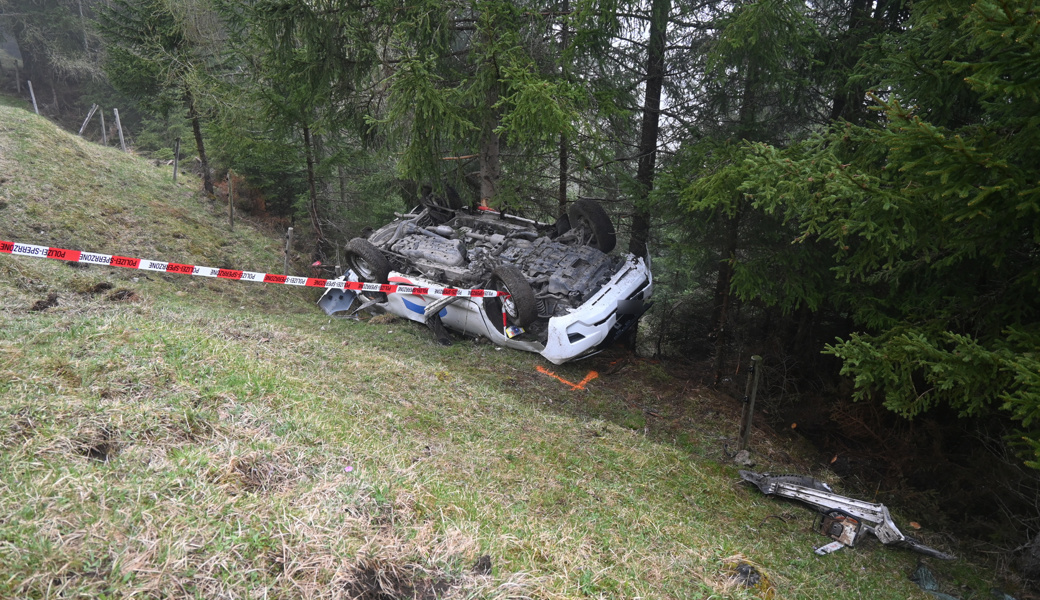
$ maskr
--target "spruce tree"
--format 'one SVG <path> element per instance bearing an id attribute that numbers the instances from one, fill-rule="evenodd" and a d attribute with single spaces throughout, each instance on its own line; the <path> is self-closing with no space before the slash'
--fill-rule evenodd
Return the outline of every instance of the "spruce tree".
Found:
<path id="1" fill-rule="evenodd" d="M 1040 138 L 1040 82 L 1031 75 L 1040 58 L 1035 14 L 1031 4 L 987 0 L 975 3 L 926 1 L 915 5 L 910 27 L 883 40 L 885 47 L 903 49 L 888 58 L 889 76 L 874 99 L 884 118 L 879 126 L 838 123 L 806 142 L 786 150 L 762 144 L 749 164 L 751 176 L 742 188 L 762 210 L 780 215 L 800 232 L 796 242 L 813 241 L 831 248 L 829 268 L 841 286 L 828 300 L 851 316 L 859 329 L 826 349 L 843 361 L 843 372 L 854 379 L 858 399 L 880 398 L 888 408 L 910 417 L 944 404 L 966 418 L 998 413 L 1020 424 L 1023 442 L 1040 454 L 1040 165 L 1034 157 Z"/>

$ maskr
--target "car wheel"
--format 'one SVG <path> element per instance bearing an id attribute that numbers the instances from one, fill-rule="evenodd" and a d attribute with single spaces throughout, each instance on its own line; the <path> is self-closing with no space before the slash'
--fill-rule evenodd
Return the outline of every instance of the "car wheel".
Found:
<path id="1" fill-rule="evenodd" d="M 609 253 L 616 246 L 616 234 L 613 224 L 603 208 L 598 202 L 588 199 L 580 199 L 571 206 L 568 213 L 571 229 L 576 231 L 583 244 L 596 248 L 605 253 Z"/>
<path id="2" fill-rule="evenodd" d="M 505 312 L 507 324 L 525 327 L 534 322 L 538 318 L 537 302 L 533 289 L 520 270 L 510 265 L 502 265 L 494 270 L 489 288 L 498 291 L 503 291 L 509 294 L 509 298 L 501 297 L 484 298 L 484 305 L 485 311 L 490 319 L 497 324 L 497 316 Z"/>
<path id="3" fill-rule="evenodd" d="M 348 265 L 357 275 L 361 282 L 387 284 L 391 267 L 386 257 L 370 242 L 362 238 L 352 238 L 346 247 L 346 261 Z"/>

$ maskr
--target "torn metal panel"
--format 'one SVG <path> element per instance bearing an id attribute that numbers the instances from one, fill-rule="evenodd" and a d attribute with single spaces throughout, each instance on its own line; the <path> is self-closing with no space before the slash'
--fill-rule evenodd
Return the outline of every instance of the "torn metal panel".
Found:
<path id="1" fill-rule="evenodd" d="M 904 535 L 895 524 L 886 506 L 843 496 L 835 493 L 824 483 L 814 478 L 794 475 L 778 475 L 739 471 L 742 479 L 757 486 L 764 494 L 780 496 L 802 502 L 828 517 L 825 535 L 852 547 L 864 532 L 873 533 L 883 544 L 906 548 L 943 560 L 951 560 L 956 557 L 920 543 L 912 537 Z M 869 525 L 860 521 L 874 524 Z M 844 542 L 849 539 L 852 543 Z"/>
<path id="2" fill-rule="evenodd" d="M 330 288 L 322 296 L 318 302 L 319 306 L 326 314 L 331 316 L 335 313 L 349 310 L 357 297 L 357 293 L 351 290 Z M 352 271 L 348 271 L 342 278 L 346 281 L 358 282 L 358 278 Z"/>

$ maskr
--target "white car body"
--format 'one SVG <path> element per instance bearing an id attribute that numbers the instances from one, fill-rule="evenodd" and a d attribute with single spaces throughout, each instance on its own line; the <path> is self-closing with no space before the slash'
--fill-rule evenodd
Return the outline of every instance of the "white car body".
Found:
<path id="1" fill-rule="evenodd" d="M 552 236 L 553 226 L 499 213 L 455 211 L 456 219 L 431 223 L 427 211 L 407 213 L 372 234 L 368 241 L 355 238 L 350 245 L 357 254 L 342 279 L 427 288 L 451 287 L 481 289 L 496 264 L 514 265 L 516 289 L 529 288 L 527 300 L 522 295 L 500 302 L 479 297 L 418 295 L 392 292 L 362 295 L 362 309 L 378 310 L 431 326 L 446 343 L 447 334 L 441 327 L 486 338 L 503 347 L 537 353 L 556 365 L 589 356 L 621 337 L 649 307 L 653 286 L 648 262 L 631 254 L 616 258 L 580 242 L 586 229 L 574 229 Z M 353 308 L 356 293 L 331 287 L 318 303 L 328 315 Z M 525 303 L 539 310 L 528 317 L 529 330 L 523 319 L 516 323 L 517 307 Z M 613 247 L 613 227 L 609 226 L 609 246 Z M 609 225 L 604 215 L 600 222 Z"/>
<path id="2" fill-rule="evenodd" d="M 623 301 L 632 300 L 643 302 L 652 294 L 652 276 L 643 259 L 629 255 L 625 264 L 589 301 L 565 315 L 550 318 L 546 344 L 507 337 L 503 329 L 500 315 L 487 315 L 481 298 L 458 297 L 439 309 L 441 321 L 447 327 L 470 335 L 484 337 L 502 347 L 538 353 L 554 364 L 561 364 L 591 355 L 609 338 L 621 317 L 625 317 Z M 387 294 L 384 301 L 372 303 L 369 307 L 420 323 L 425 323 L 427 317 L 425 308 L 440 298 L 403 294 Z M 355 297 L 353 292 L 330 288 L 318 302 L 330 314 L 348 309 Z M 440 287 L 438 282 L 391 272 L 390 283 L 423 287 Z M 350 272 L 343 279 L 357 281 L 356 275 Z"/>

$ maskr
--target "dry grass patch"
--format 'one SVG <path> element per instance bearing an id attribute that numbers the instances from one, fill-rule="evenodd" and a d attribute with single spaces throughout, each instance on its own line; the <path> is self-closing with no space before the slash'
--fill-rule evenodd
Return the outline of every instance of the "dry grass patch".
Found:
<path id="1" fill-rule="evenodd" d="M 25 442 L 33 437 L 36 433 L 36 417 L 33 410 L 29 407 L 21 407 L 11 414 L 2 430 L 2 437 L 0 437 L 0 448 L 5 450 L 10 449 Z M 1 372 L 0 376 L 4 376 Z"/>
<path id="2" fill-rule="evenodd" d="M 763 566 L 744 555 L 739 553 L 722 559 L 720 571 L 714 576 L 706 579 L 714 589 L 721 594 L 731 594 L 739 590 L 750 590 L 755 592 L 757 596 L 766 600 L 776 599 L 777 589 L 773 579 Z"/>
<path id="3" fill-rule="evenodd" d="M 123 447 L 118 437 L 118 432 L 113 430 L 108 424 L 98 424 L 89 427 L 85 430 L 80 431 L 74 443 L 75 452 L 87 458 L 101 462 L 107 462 L 115 457 Z"/>
<path id="4" fill-rule="evenodd" d="M 269 493 L 290 488 L 297 482 L 307 476 L 307 464 L 301 464 L 300 457 L 291 456 L 285 448 L 272 452 L 249 451 L 242 454 L 228 457 L 212 457 L 211 462 L 215 463 L 207 476 L 210 481 L 224 488 L 231 494 L 242 492 L 255 493 Z"/>

